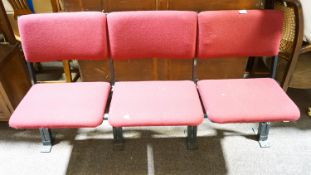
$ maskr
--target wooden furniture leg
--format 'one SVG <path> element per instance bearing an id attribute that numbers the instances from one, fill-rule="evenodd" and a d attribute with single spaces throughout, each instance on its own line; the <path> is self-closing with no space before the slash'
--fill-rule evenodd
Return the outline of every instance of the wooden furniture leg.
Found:
<path id="1" fill-rule="evenodd" d="M 69 60 L 63 60 L 63 65 L 65 76 L 66 83 L 67 82 L 72 82 L 72 79 L 70 67 Z"/>

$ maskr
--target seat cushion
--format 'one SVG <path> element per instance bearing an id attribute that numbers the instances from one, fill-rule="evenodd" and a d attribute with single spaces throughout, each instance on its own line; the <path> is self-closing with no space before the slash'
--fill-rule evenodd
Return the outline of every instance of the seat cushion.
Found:
<path id="1" fill-rule="evenodd" d="M 92 82 L 88 83 L 84 82 L 82 83 L 72 83 L 50 84 L 39 84 L 32 86 L 29 91 L 20 103 L 12 115 L 9 121 L 9 125 L 14 128 L 70 128 L 91 127 L 95 127 L 101 124 L 103 119 L 106 103 L 109 93 L 110 87 L 109 83 L 101 82 Z"/>
<path id="2" fill-rule="evenodd" d="M 192 59 L 195 55 L 197 23 L 197 12 L 181 11 L 137 11 L 135 12 L 117 12 L 109 13 L 107 17 L 109 34 L 109 42 L 112 59 L 151 58 L 176 58 Z"/>
<path id="3" fill-rule="evenodd" d="M 69 59 L 86 60 L 101 60 L 108 57 L 107 27 L 105 14 L 100 12 L 67 12 L 65 13 L 52 13 L 38 14 L 24 15 L 18 18 L 18 25 L 21 38 L 21 41 L 26 60 L 30 62 L 35 62 L 52 61 Z"/>
<path id="4" fill-rule="evenodd" d="M 299 110 L 292 100 L 287 95 L 274 79 L 266 78 L 261 78 L 259 79 L 241 79 L 219 80 L 203 80 L 198 82 L 198 88 L 204 107 L 209 119 L 214 122 L 221 123 L 246 122 L 261 122 L 284 121 L 296 121 L 300 116 Z"/>
<path id="5" fill-rule="evenodd" d="M 109 114 L 109 121 L 111 125 L 115 127 L 130 126 L 165 126 L 169 125 L 173 126 L 178 125 L 186 125 L 195 126 L 201 123 L 204 117 L 198 94 L 195 85 L 192 81 L 143 81 L 139 82 L 117 82 L 113 90 L 113 94 Z"/>

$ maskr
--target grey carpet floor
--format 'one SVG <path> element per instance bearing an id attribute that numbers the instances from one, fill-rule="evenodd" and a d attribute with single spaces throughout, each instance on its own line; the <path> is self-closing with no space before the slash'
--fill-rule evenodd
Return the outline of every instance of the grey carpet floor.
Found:
<path id="1" fill-rule="evenodd" d="M 124 132 L 126 140 L 124 152 L 113 149 L 111 128 L 106 121 L 99 127 L 94 129 L 65 129 L 53 130 L 56 141 L 51 153 L 40 153 L 40 138 L 37 130 L 15 130 L 8 127 L 6 123 L 0 123 L 0 175 L 13 174 L 43 174 L 47 175 L 70 174 L 131 174 L 135 175 L 146 174 L 176 174 L 180 175 L 199 174 L 243 174 L 247 175 L 252 174 L 311 174 L 311 117 L 306 116 L 306 107 L 311 104 L 311 90 L 304 90 L 290 89 L 289 94 L 300 107 L 302 115 L 299 121 L 291 123 L 272 123 L 269 140 L 272 147 L 264 149 L 260 148 L 255 136 L 255 130 L 258 124 L 227 124 L 223 125 L 211 123 L 206 119 L 198 129 L 198 138 L 199 149 L 194 151 L 188 151 L 185 146 L 185 127 L 174 127 L 126 128 Z"/>

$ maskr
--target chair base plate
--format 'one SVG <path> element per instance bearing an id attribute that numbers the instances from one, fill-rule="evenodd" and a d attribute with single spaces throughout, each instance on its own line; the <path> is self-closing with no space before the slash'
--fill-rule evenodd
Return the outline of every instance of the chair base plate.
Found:
<path id="1" fill-rule="evenodd" d="M 269 148 L 271 146 L 269 142 L 270 141 L 264 140 L 266 141 L 259 141 L 259 144 L 261 148 Z"/>
<path id="2" fill-rule="evenodd" d="M 40 152 L 43 153 L 50 153 L 52 148 L 52 145 L 42 145 L 41 148 Z"/>

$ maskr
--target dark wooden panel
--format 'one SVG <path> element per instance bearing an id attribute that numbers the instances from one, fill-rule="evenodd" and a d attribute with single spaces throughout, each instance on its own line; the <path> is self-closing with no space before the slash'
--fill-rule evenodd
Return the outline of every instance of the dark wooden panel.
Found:
<path id="1" fill-rule="evenodd" d="M 63 0 L 64 11 L 82 11 L 84 9 L 81 0 Z"/>
<path id="2" fill-rule="evenodd" d="M 104 1 L 102 0 L 80 0 L 83 8 L 83 10 L 88 11 L 100 11 L 104 10 Z"/>
<path id="3" fill-rule="evenodd" d="M 3 90 L 2 84 L 0 81 L 0 121 L 7 121 L 11 114 L 13 110 L 13 108 L 10 103 L 10 101 L 9 101 L 4 89 Z"/>
<path id="4" fill-rule="evenodd" d="M 142 10 L 155 10 L 156 8 L 157 1 L 155 0 L 107 0 L 107 10 L 108 12 L 115 11 L 125 11 Z"/>
<path id="5" fill-rule="evenodd" d="M 245 58 L 234 58 L 236 59 L 230 58 L 227 58 L 223 59 L 208 59 L 200 60 L 198 61 L 197 72 L 197 77 L 200 79 L 214 79 L 233 78 L 242 78 L 244 73 L 244 69 L 246 64 L 247 59 Z"/>
<path id="6" fill-rule="evenodd" d="M 181 60 L 159 59 L 138 59 L 136 60 L 114 61 L 115 73 L 115 77 L 116 81 L 123 81 L 146 80 L 191 80 L 192 76 L 192 60 Z M 247 58 L 237 58 L 235 59 L 229 58 L 225 59 L 216 59 L 198 60 L 197 73 L 199 79 L 228 78 L 242 78 L 244 73 L 244 69 L 246 62 Z M 79 61 L 80 69 L 82 76 L 83 81 L 109 81 L 110 77 L 108 65 L 108 61 Z"/>
<path id="7" fill-rule="evenodd" d="M 115 81 L 122 81 L 145 80 L 182 80 L 186 79 L 190 80 L 192 76 L 192 60 L 180 60 L 158 59 L 135 59 L 131 60 L 114 61 L 115 75 Z M 79 61 L 80 70 L 82 77 L 82 81 L 110 81 L 110 76 L 108 64 L 108 61 Z"/>
<path id="8" fill-rule="evenodd" d="M 156 70 L 157 66 L 155 66 L 152 59 L 134 59 L 132 60 L 131 60 L 114 61 L 115 71 L 115 77 L 116 81 L 135 80 L 153 80 L 157 78 L 157 74 Z"/>
<path id="9" fill-rule="evenodd" d="M 157 0 L 63 0 L 63 4 L 65 12 L 66 11 L 103 11 L 107 12 L 116 11 L 121 11 L 142 10 L 155 10 L 157 6 Z"/>
<path id="10" fill-rule="evenodd" d="M 24 96 L 30 87 L 31 86 L 27 72 L 24 62 L 24 60 L 19 51 L 17 46 L 15 46 L 14 51 L 7 55 L 7 57 L 0 62 L 0 80 L 2 84 L 5 93 L 13 108 L 15 108 Z M 1 51 L 6 50 L 7 47 L 12 47 L 7 45 L 6 46 L 0 45 Z"/>
<path id="11" fill-rule="evenodd" d="M 158 78 L 160 80 L 191 80 L 192 78 L 192 66 L 193 60 L 191 59 L 160 59 L 156 62 Z"/>
<path id="12" fill-rule="evenodd" d="M 221 10 L 240 9 L 257 9 L 263 7 L 262 0 L 168 0 L 168 9 L 173 10 L 192 10 L 196 11 L 211 10 Z"/>
<path id="13" fill-rule="evenodd" d="M 1 45 L 0 46 L 0 69 L 8 60 L 7 58 L 12 55 L 15 49 L 16 49 L 16 45 L 12 45 L 5 44 Z"/>
<path id="14" fill-rule="evenodd" d="M 131 80 L 184 80 L 186 79 L 190 80 L 192 76 L 191 77 L 192 69 L 192 60 L 183 60 L 161 59 L 136 59 L 138 60 L 120 61 L 114 61 L 115 69 L 116 80 L 120 81 Z"/>
<path id="15" fill-rule="evenodd" d="M 163 10 L 190 10 L 199 11 L 205 10 L 238 9 L 255 9 L 262 8 L 264 3 L 262 2 L 265 0 L 216 0 L 190 0 L 192 1 L 186 0 L 63 0 L 64 7 L 65 11 L 82 11 L 93 10 L 100 11 L 105 10 L 105 12 L 118 11 L 144 10 L 156 10 L 154 9 Z"/>
<path id="16" fill-rule="evenodd" d="M 78 61 L 80 69 L 80 73 L 81 75 L 82 81 L 90 82 L 95 81 L 108 81 L 110 80 L 110 76 L 108 64 L 108 61 L 92 61 L 85 60 L 81 61 Z"/>
<path id="17" fill-rule="evenodd" d="M 63 0 L 64 11 L 100 11 L 104 10 L 105 4 L 104 6 L 105 1 L 103 0 Z"/>
<path id="18" fill-rule="evenodd" d="M 5 39 L 12 44 L 13 44 L 17 42 L 16 40 L 12 29 L 8 18 L 6 14 L 6 12 L 4 8 L 3 2 L 1 0 L 0 3 L 0 32 L 3 32 Z"/>

